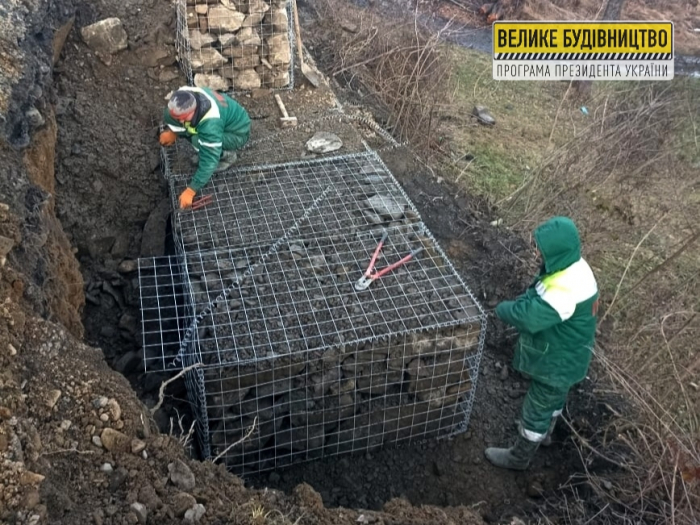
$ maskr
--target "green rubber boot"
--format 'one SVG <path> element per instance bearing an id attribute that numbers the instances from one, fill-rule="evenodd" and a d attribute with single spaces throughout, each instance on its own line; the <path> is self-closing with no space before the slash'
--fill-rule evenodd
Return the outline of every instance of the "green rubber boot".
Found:
<path id="1" fill-rule="evenodd" d="M 541 442 L 541 446 L 545 447 L 549 447 L 552 443 L 552 434 L 554 429 L 557 422 L 558 416 L 553 416 L 548 430 L 543 441 Z"/>
<path id="2" fill-rule="evenodd" d="M 228 151 L 224 150 L 221 155 L 219 163 L 213 172 L 217 173 L 223 171 L 227 169 L 236 162 L 237 158 L 237 153 L 234 151 Z"/>
<path id="3" fill-rule="evenodd" d="M 535 454 L 540 444 L 539 442 L 533 442 L 526 439 L 519 434 L 515 445 L 510 448 L 487 448 L 485 451 L 486 458 L 494 465 L 498 467 L 514 470 L 526 470 Z"/>

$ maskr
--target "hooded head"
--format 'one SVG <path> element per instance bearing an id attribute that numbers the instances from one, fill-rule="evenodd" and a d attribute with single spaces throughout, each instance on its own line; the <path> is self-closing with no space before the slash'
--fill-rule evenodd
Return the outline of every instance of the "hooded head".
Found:
<path id="1" fill-rule="evenodd" d="M 566 217 L 553 217 L 536 228 L 534 232 L 535 241 L 542 256 L 545 273 L 550 274 L 564 269 L 581 259 L 581 247 L 579 233 L 573 221 Z"/>
<path id="2" fill-rule="evenodd" d="M 171 117 L 178 121 L 185 122 L 190 121 L 194 115 L 197 105 L 196 97 L 191 92 L 184 90 L 177 90 L 172 95 L 168 103 L 168 109 Z"/>

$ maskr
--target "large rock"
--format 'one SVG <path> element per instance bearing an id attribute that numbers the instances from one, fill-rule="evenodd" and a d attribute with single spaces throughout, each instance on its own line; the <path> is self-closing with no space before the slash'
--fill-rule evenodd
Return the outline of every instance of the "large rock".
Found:
<path id="1" fill-rule="evenodd" d="M 216 74 L 209 74 L 197 73 L 194 77 L 194 82 L 195 86 L 200 87 L 206 87 L 210 88 L 214 90 L 223 91 L 227 91 L 230 87 L 229 82 L 224 78 Z"/>
<path id="2" fill-rule="evenodd" d="M 288 68 L 274 67 L 270 70 L 265 66 L 257 66 L 256 70 L 260 76 L 263 86 L 271 88 L 279 88 L 287 86 L 290 81 L 290 77 Z"/>
<path id="3" fill-rule="evenodd" d="M 260 46 L 262 43 L 259 33 L 251 27 L 243 27 L 234 38 L 233 44 L 237 46 Z"/>
<path id="4" fill-rule="evenodd" d="M 197 29 L 192 29 L 189 33 L 191 47 L 195 50 L 201 50 L 202 48 L 211 47 L 216 40 L 214 36 L 208 33 L 202 33 Z"/>
<path id="5" fill-rule="evenodd" d="M 204 48 L 196 52 L 192 53 L 192 59 L 191 63 L 194 71 L 210 71 L 218 68 L 227 63 L 227 58 L 223 56 L 214 48 Z"/>
<path id="6" fill-rule="evenodd" d="M 260 12 L 256 13 L 252 13 L 247 15 L 241 27 L 252 27 L 259 26 L 264 18 L 265 14 L 264 12 Z"/>
<path id="7" fill-rule="evenodd" d="M 171 210 L 169 198 L 165 198 L 154 208 L 146 222 L 143 230 L 141 244 L 141 257 L 155 257 L 165 255 L 166 224 Z"/>
<path id="8" fill-rule="evenodd" d="M 267 47 L 267 59 L 269 63 L 273 65 L 278 64 L 289 64 L 291 60 L 291 51 L 290 42 L 287 34 L 279 34 L 268 38 L 266 41 Z"/>
<path id="9" fill-rule="evenodd" d="M 288 31 L 288 17 L 286 9 L 282 8 L 282 9 L 277 8 L 268 12 L 265 17 L 265 21 L 266 25 L 271 26 L 275 33 L 282 33 Z"/>
<path id="10" fill-rule="evenodd" d="M 256 14 L 264 14 L 270 10 L 270 5 L 262 0 L 249 0 L 246 11 L 249 15 Z"/>
<path id="11" fill-rule="evenodd" d="M 257 55 L 245 56 L 247 57 L 235 58 L 233 60 L 233 68 L 236 70 L 246 70 L 255 68 L 256 66 L 260 64 L 260 57 Z M 238 74 L 235 72 L 233 78 Z"/>
<path id="12" fill-rule="evenodd" d="M 63 48 L 68 35 L 72 29 L 75 19 L 74 15 L 54 33 L 53 50 L 53 65 L 56 65 L 60 57 L 61 52 Z"/>
<path id="13" fill-rule="evenodd" d="M 188 493 L 184 492 L 178 492 L 172 499 L 171 506 L 174 513 L 176 517 L 182 518 L 187 511 L 195 506 L 197 503 L 196 499 Z"/>
<path id="14" fill-rule="evenodd" d="M 237 35 L 234 33 L 225 33 L 218 35 L 218 39 L 223 51 L 222 53 L 225 54 L 225 48 L 233 44 Z"/>
<path id="15" fill-rule="evenodd" d="M 131 439 L 123 433 L 108 427 L 103 430 L 100 436 L 102 446 L 110 452 L 123 452 L 129 450 Z"/>
<path id="16" fill-rule="evenodd" d="M 236 71 L 233 80 L 233 85 L 236 90 L 249 90 L 261 87 L 261 79 L 257 72 L 253 69 Z"/>
<path id="17" fill-rule="evenodd" d="M 377 194 L 366 200 L 368 205 L 377 214 L 390 220 L 398 220 L 402 218 L 404 214 L 404 207 L 398 203 L 390 196 Z"/>
<path id="18" fill-rule="evenodd" d="M 81 35 L 86 44 L 95 52 L 104 55 L 111 55 L 127 48 L 127 35 L 119 18 L 111 17 L 100 21 L 81 29 Z"/>
<path id="19" fill-rule="evenodd" d="M 180 460 L 176 460 L 175 462 L 169 464 L 168 467 L 171 482 L 182 491 L 190 491 L 195 488 L 196 482 L 195 477 L 190 468 L 185 463 Z"/>
<path id="20" fill-rule="evenodd" d="M 327 132 L 318 132 L 307 141 L 306 146 L 309 151 L 315 153 L 325 153 L 335 151 L 341 148 L 343 144 L 341 140 L 337 135 Z"/>
<path id="21" fill-rule="evenodd" d="M 259 47 L 255 46 L 232 46 L 226 48 L 222 50 L 223 55 L 228 57 L 239 58 L 247 56 L 256 55 L 259 53 Z"/>
<path id="22" fill-rule="evenodd" d="M 210 29 L 219 31 L 230 32 L 236 31 L 240 29 L 246 17 L 244 13 L 234 11 L 223 6 L 214 6 L 209 9 L 208 16 L 208 24 Z"/>

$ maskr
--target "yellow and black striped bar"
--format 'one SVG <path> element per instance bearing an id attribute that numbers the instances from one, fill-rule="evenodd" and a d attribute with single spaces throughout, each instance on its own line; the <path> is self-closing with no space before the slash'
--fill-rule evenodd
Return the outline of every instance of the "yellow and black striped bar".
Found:
<path id="1" fill-rule="evenodd" d="M 548 22 L 509 21 L 493 23 L 493 60 L 588 60 L 603 61 L 656 60 L 672 60 L 674 52 L 673 23 L 665 21 L 632 21 L 618 22 L 606 21 L 584 22 L 556 21 Z"/>

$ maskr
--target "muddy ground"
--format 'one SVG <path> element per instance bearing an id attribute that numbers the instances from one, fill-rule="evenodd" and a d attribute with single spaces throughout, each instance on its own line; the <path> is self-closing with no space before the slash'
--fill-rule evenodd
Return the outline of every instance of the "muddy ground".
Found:
<path id="1" fill-rule="evenodd" d="M 157 129 L 166 94 L 186 81 L 175 65 L 174 10 L 166 0 L 78 3 L 74 30 L 70 32 L 52 79 L 58 138 L 56 145 L 56 212 L 79 262 L 83 282 L 74 275 L 68 288 L 85 291 L 86 301 L 82 316 L 87 344 L 101 348 L 107 363 L 127 378 L 142 400 L 151 406 L 163 376 L 141 373 L 137 282 L 134 274 L 119 270 L 123 261 L 162 253 L 168 194 L 160 169 Z M 509 369 L 513 336 L 491 318 L 476 400 L 469 431 L 451 440 L 389 450 L 366 456 L 331 458 L 244 481 L 254 488 L 271 487 L 291 492 L 299 482 L 307 482 L 321 494 L 325 505 L 377 509 L 394 496 L 404 496 L 414 504 L 473 506 L 488 519 L 496 522 L 514 514 L 533 513 L 542 502 L 541 493 L 551 492 L 571 474 L 571 450 L 564 442 L 568 434 L 561 428 L 551 448 L 539 454 L 531 471 L 519 474 L 495 470 L 482 459 L 485 446 L 509 443 L 515 432 L 515 421 L 527 384 Z M 381 154 L 420 212 L 427 224 L 463 276 L 489 311 L 501 300 L 517 294 L 526 283 L 535 263 L 524 242 L 490 225 L 492 209 L 433 176 L 403 148 Z M 114 56 L 109 66 L 96 57 L 80 39 L 78 28 L 107 16 L 120 17 L 129 38 L 129 49 Z M 158 426 L 167 433 L 171 418 L 183 415 L 184 428 L 188 428 L 184 386 L 180 382 L 168 388 L 166 407 L 155 415 Z M 274 128 L 275 111 L 271 96 L 242 98 L 241 102 L 255 117 L 253 126 Z M 327 91 L 297 87 L 301 104 L 291 105 L 302 120 L 305 108 L 329 107 Z M 314 10 L 304 9 L 304 26 L 311 28 L 307 21 Z M 317 50 L 321 47 L 310 35 L 306 41 Z M 338 88 L 341 101 L 353 98 Z M 157 61 L 155 50 L 165 51 Z"/>

